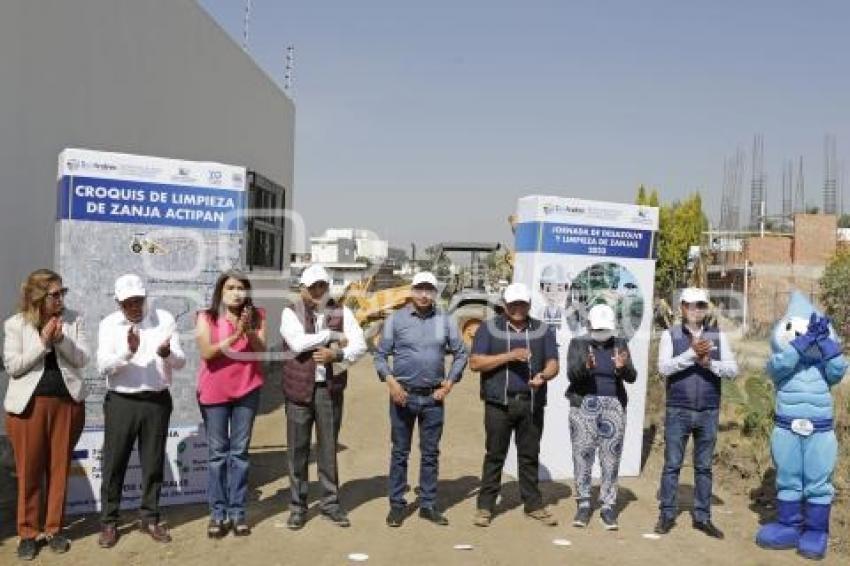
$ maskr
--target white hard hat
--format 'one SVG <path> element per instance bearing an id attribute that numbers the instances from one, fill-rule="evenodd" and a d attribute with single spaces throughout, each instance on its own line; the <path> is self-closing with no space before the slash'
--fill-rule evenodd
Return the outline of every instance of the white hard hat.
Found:
<path id="1" fill-rule="evenodd" d="M 540 279 L 540 283 L 550 283 L 561 284 L 568 283 L 568 276 L 567 276 L 564 268 L 559 264 L 550 264 L 545 266 L 541 272 Z"/>
<path id="2" fill-rule="evenodd" d="M 680 303 L 687 303 L 689 304 L 701 302 L 708 303 L 709 299 L 708 293 L 705 289 L 693 287 L 689 287 L 682 290 L 680 298 Z"/>
<path id="3" fill-rule="evenodd" d="M 528 287 L 522 283 L 515 283 L 508 285 L 505 290 L 503 296 L 505 304 L 508 304 L 516 302 L 521 302 L 530 303 L 530 293 Z"/>
<path id="4" fill-rule="evenodd" d="M 426 271 L 422 271 L 414 275 L 412 282 L 412 287 L 416 287 L 422 285 L 429 285 L 436 289 L 437 289 L 438 285 L 436 277 L 430 272 Z"/>
<path id="5" fill-rule="evenodd" d="M 122 302 L 131 297 L 146 297 L 146 291 L 144 284 L 141 278 L 134 274 L 126 274 L 121 276 L 115 281 L 114 293 L 117 301 Z"/>
<path id="6" fill-rule="evenodd" d="M 304 270 L 301 276 L 301 284 L 308 288 L 318 282 L 322 282 L 329 283 L 330 277 L 325 268 L 317 264 L 312 264 Z"/>
<path id="7" fill-rule="evenodd" d="M 590 309 L 588 313 L 588 320 L 591 330 L 616 330 L 616 317 L 613 309 L 608 304 L 597 304 Z"/>

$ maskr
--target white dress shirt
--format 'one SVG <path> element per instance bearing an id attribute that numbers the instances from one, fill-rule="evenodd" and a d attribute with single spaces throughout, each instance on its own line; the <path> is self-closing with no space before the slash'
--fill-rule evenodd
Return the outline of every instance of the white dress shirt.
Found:
<path id="1" fill-rule="evenodd" d="M 280 333 L 289 348 L 297 354 L 324 346 L 334 339 L 336 333 L 329 329 L 325 328 L 325 313 L 316 312 L 315 333 L 306 333 L 304 328 L 293 309 L 288 307 L 282 311 Z M 342 349 L 343 355 L 342 362 L 333 364 L 335 373 L 343 371 L 360 358 L 367 350 L 364 334 L 349 307 L 343 307 L 343 333 L 348 342 L 347 346 Z M 315 378 L 316 382 L 326 382 L 326 369 L 322 364 L 317 364 Z"/>
<path id="2" fill-rule="evenodd" d="M 161 391 L 169 387 L 172 381 L 172 370 L 182 368 L 186 363 L 185 355 L 181 347 L 174 317 L 169 312 L 159 309 L 146 312 L 142 321 L 134 326 L 140 338 L 139 347 L 134 355 L 130 350 L 127 343 L 127 337 L 131 324 L 121 311 L 116 311 L 102 320 L 99 327 L 97 358 L 97 365 L 99 373 L 107 378 L 108 388 L 116 392 L 132 394 L 147 391 Z M 167 339 L 170 345 L 170 355 L 165 358 L 159 356 L 156 351 Z"/>
<path id="3" fill-rule="evenodd" d="M 669 330 L 665 330 L 660 338 L 658 354 L 658 370 L 662 377 L 668 377 L 678 372 L 689 368 L 697 363 L 697 356 L 693 348 L 689 348 L 677 356 L 673 356 L 673 346 L 672 337 Z M 710 359 L 709 371 L 721 378 L 734 379 L 738 373 L 738 364 L 730 347 L 726 336 L 723 332 L 719 332 L 718 337 L 720 352 L 719 360 Z M 691 330 L 691 334 L 697 339 L 702 335 L 702 328 L 697 331 Z"/>

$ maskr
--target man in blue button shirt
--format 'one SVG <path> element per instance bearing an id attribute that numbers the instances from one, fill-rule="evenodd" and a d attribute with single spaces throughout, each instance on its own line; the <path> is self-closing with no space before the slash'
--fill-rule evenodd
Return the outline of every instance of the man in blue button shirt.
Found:
<path id="1" fill-rule="evenodd" d="M 491 319 L 479 327 L 474 338 L 470 368 L 481 375 L 481 397 L 485 404 L 485 422 L 486 450 L 474 524 L 483 527 L 489 526 L 500 489 L 502 472 L 512 434 L 515 438 L 520 492 L 526 515 L 548 526 L 557 526 L 557 520 L 545 507 L 538 483 L 540 441 L 542 437 L 547 388 L 546 383 L 559 374 L 558 353 L 554 329 L 540 320 L 529 317 L 530 303 L 530 291 L 523 283 L 514 283 L 506 288 L 504 294 L 505 312 Z"/>
<path id="2" fill-rule="evenodd" d="M 418 421 L 419 427 L 421 459 L 419 484 L 420 490 L 420 517 L 442 526 L 448 525 L 448 521 L 436 507 L 436 498 L 439 462 L 439 446 L 444 420 L 444 399 L 462 376 L 468 357 L 454 319 L 436 307 L 437 281 L 433 274 L 421 271 L 413 278 L 410 304 L 393 314 L 387 321 L 374 360 L 379 377 L 389 387 L 392 449 L 389 478 L 390 511 L 387 517 L 387 524 L 392 527 L 400 527 L 405 516 L 408 462 L 414 425 Z M 447 376 L 445 370 L 445 355 L 447 350 L 453 355 L 453 361 Z M 393 356 L 392 368 L 388 362 L 388 356 Z"/>

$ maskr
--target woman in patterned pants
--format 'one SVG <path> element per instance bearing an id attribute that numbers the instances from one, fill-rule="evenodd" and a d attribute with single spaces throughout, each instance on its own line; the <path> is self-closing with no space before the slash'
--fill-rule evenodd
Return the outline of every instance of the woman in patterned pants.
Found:
<path id="1" fill-rule="evenodd" d="M 592 514 L 591 491 L 591 471 L 598 451 L 601 472 L 600 519 L 606 530 L 618 529 L 616 504 L 618 471 L 622 452 L 626 421 L 625 412 L 627 397 L 624 383 L 633 383 L 637 376 L 631 361 L 626 340 L 615 336 L 616 318 L 612 308 L 603 304 L 592 307 L 588 315 L 589 335 L 572 339 L 569 347 L 567 360 L 569 383 L 566 395 L 570 402 L 569 422 L 574 466 L 575 488 L 578 508 L 572 524 L 577 527 L 586 527 Z"/>

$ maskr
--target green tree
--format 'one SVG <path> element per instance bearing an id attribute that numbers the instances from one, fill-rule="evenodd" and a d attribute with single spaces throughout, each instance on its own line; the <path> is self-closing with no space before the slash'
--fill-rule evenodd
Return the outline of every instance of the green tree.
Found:
<path id="1" fill-rule="evenodd" d="M 648 201 L 648 205 L 654 207 L 658 207 L 660 206 L 660 202 L 658 193 L 657 189 L 653 189 L 653 190 L 650 195 Z"/>
<path id="2" fill-rule="evenodd" d="M 636 197 L 635 204 L 645 206 L 659 207 L 659 198 L 657 189 L 653 189 L 651 193 L 647 193 L 646 187 L 642 184 L 638 187 L 638 192 Z"/>
<path id="3" fill-rule="evenodd" d="M 838 219 L 838 227 L 841 228 L 850 228 L 850 214 L 842 214 Z"/>
<path id="4" fill-rule="evenodd" d="M 660 211 L 656 269 L 656 293 L 662 298 L 685 283 L 685 270 L 689 248 L 694 245 L 700 245 L 703 232 L 707 229 L 708 221 L 702 210 L 701 197 L 698 192 L 683 201 L 661 206 Z"/>
<path id="5" fill-rule="evenodd" d="M 826 267 L 819 284 L 820 288 L 820 299 L 825 308 L 826 314 L 833 319 L 836 330 L 845 338 L 850 337 L 850 303 L 847 299 L 850 294 L 850 249 L 837 252 Z"/>

